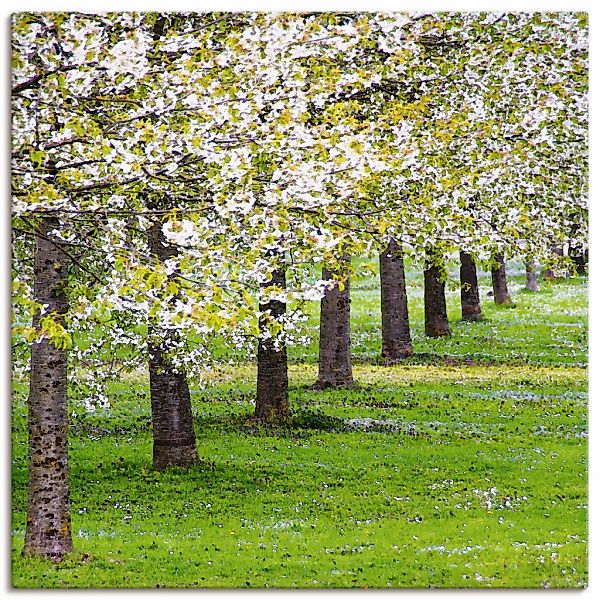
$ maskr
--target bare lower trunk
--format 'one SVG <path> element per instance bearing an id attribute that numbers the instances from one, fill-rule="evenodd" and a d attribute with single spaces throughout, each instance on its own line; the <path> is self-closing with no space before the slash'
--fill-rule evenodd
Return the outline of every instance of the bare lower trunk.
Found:
<path id="1" fill-rule="evenodd" d="M 491 271 L 494 300 L 497 305 L 513 304 L 511 299 L 508 291 L 507 280 L 504 256 L 503 253 L 497 253 L 492 258 L 492 267 Z"/>
<path id="2" fill-rule="evenodd" d="M 410 332 L 405 275 L 402 251 L 395 240 L 391 239 L 385 251 L 380 254 L 381 309 L 382 317 L 382 355 L 386 362 L 396 362 L 413 354 Z"/>
<path id="3" fill-rule="evenodd" d="M 266 423 L 275 423 L 289 418 L 287 351 L 285 344 L 277 346 L 271 337 L 261 340 L 259 335 L 257 358 L 257 387 L 255 411 L 255 418 Z M 268 312 L 274 320 L 280 318 L 286 313 L 286 304 L 277 300 L 272 300 L 259 306 L 260 313 Z M 265 283 L 263 287 L 275 286 L 286 289 L 285 271 L 282 267 L 272 272 L 271 280 Z M 259 321 L 259 330 L 263 333 L 266 329 L 266 317 L 261 317 Z"/>
<path id="4" fill-rule="evenodd" d="M 150 388 L 153 430 L 153 464 L 156 469 L 163 469 L 170 466 L 185 467 L 198 462 L 190 395 L 186 374 L 175 369 L 167 356 L 169 346 L 177 342 L 177 336 L 172 332 L 162 330 L 155 326 L 150 326 L 148 331 L 149 339 L 149 354 Z M 162 232 L 161 222 L 156 221 L 149 232 L 149 244 L 151 252 L 161 263 L 176 255 L 177 249 L 167 243 Z"/>
<path id="5" fill-rule="evenodd" d="M 536 267 L 535 263 L 533 259 L 529 259 L 525 261 L 526 275 L 526 289 L 530 291 L 535 292 L 539 291 L 536 272 Z"/>
<path id="6" fill-rule="evenodd" d="M 67 387 L 67 353 L 46 340 L 32 344 L 31 357 L 30 389 L 28 403 L 29 461 L 28 508 L 24 555 L 45 557 L 59 562 L 65 555 L 73 550 L 69 493 Z M 58 245 L 48 239 L 51 231 L 60 227 L 57 217 L 41 218 L 35 238 L 34 278 L 34 294 L 36 301 L 46 305 L 46 313 L 62 324 L 68 308 L 68 301 L 66 293 L 67 277 L 67 258 Z M 39 328 L 40 313 L 33 317 L 33 326 Z"/>
<path id="7" fill-rule="evenodd" d="M 462 320 L 467 321 L 478 321 L 482 319 L 482 315 L 480 303 L 477 273 L 476 265 L 471 254 L 461 251 L 460 256 L 461 305 L 462 313 Z"/>
<path id="8" fill-rule="evenodd" d="M 333 387 L 348 387 L 353 385 L 353 380 L 350 350 L 350 295 L 349 280 L 347 277 L 343 282 L 343 291 L 336 282 L 331 289 L 327 289 L 321 301 L 320 325 L 319 370 L 316 386 L 320 388 Z M 332 272 L 324 267 L 322 276 L 325 281 L 334 277 Z"/>
<path id="9" fill-rule="evenodd" d="M 449 324 L 447 316 L 445 294 L 445 280 L 442 268 L 432 262 L 430 262 L 424 272 L 424 297 L 425 319 L 425 334 L 430 337 L 439 337 L 451 335 Z"/>
<path id="10" fill-rule="evenodd" d="M 186 467 L 198 461 L 189 390 L 186 375 L 175 371 L 165 356 L 166 349 L 158 345 L 151 345 L 149 349 L 150 355 L 149 365 L 150 375 L 150 388 L 153 430 L 153 463 L 155 468 L 161 470 L 169 466 Z M 155 335 L 151 330 L 150 335 Z"/>

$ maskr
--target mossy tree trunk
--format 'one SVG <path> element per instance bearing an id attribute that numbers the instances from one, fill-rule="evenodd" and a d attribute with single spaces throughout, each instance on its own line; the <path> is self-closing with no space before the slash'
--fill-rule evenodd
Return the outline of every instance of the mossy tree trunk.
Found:
<path id="1" fill-rule="evenodd" d="M 169 466 L 185 467 L 198 462 L 198 458 L 193 421 L 189 388 L 186 374 L 173 366 L 167 355 L 170 346 L 177 341 L 175 334 L 160 328 L 157 324 L 150 324 L 149 329 L 149 359 L 150 387 L 153 433 L 153 463 L 155 468 L 161 470 Z M 162 231 L 162 223 L 157 219 L 148 232 L 149 245 L 151 252 L 160 263 L 177 255 L 177 249 L 167 242 Z"/>
<path id="2" fill-rule="evenodd" d="M 492 266 L 491 271 L 494 300 L 497 305 L 504 305 L 513 303 L 508 290 L 504 253 L 495 253 L 492 258 Z"/>
<path id="3" fill-rule="evenodd" d="M 28 403 L 29 461 L 28 506 L 24 555 L 44 557 L 57 562 L 73 550 L 69 492 L 67 386 L 67 351 L 54 345 L 46 338 L 38 343 L 33 343 L 31 349 L 30 389 Z M 44 313 L 54 318 L 57 323 L 64 324 L 64 316 L 68 310 L 67 283 L 68 258 L 61 248 L 60 241 L 51 238 L 52 230 L 60 228 L 59 220 L 54 217 L 45 217 L 40 219 L 35 238 L 34 273 L 34 296 L 36 301 L 47 306 Z M 40 329 L 40 312 L 33 317 L 33 327 Z"/>
<path id="4" fill-rule="evenodd" d="M 386 362 L 393 363 L 409 356 L 413 353 L 409 322 L 405 273 L 402 250 L 395 239 L 390 239 L 388 246 L 379 256 L 380 268 L 381 300 L 382 328 L 382 356 Z"/>
<path id="5" fill-rule="evenodd" d="M 320 325 L 319 362 L 318 378 L 316 384 L 316 388 L 339 387 L 349 387 L 353 385 L 353 379 L 350 349 L 350 292 L 349 277 L 343 278 L 346 270 L 343 265 L 337 279 L 342 281 L 342 290 L 337 282 L 330 288 L 326 289 L 325 294 L 321 301 Z M 322 278 L 328 280 L 334 278 L 334 273 L 326 268 L 323 268 Z M 342 262 L 348 263 L 350 259 L 344 258 Z"/>
<path id="6" fill-rule="evenodd" d="M 430 337 L 439 337 L 451 335 L 447 314 L 445 294 L 445 273 L 436 256 L 432 253 L 426 262 L 424 274 L 424 302 L 425 324 L 425 334 Z"/>
<path id="7" fill-rule="evenodd" d="M 478 321 L 482 319 L 482 313 L 480 303 L 477 273 L 476 265 L 471 254 L 466 252 L 460 251 L 460 258 L 461 305 L 462 315 L 462 320 L 467 321 Z"/>
<path id="8" fill-rule="evenodd" d="M 259 334 L 259 340 L 257 354 L 257 386 L 255 410 L 255 418 L 265 423 L 276 423 L 289 418 L 288 380 L 287 350 L 284 342 L 278 347 L 270 336 L 263 340 Z M 286 304 L 278 300 L 272 300 L 258 306 L 261 313 L 269 313 L 271 318 L 276 320 L 282 317 L 286 311 Z M 273 271 L 270 280 L 264 283 L 263 287 L 277 286 L 282 289 L 286 289 L 285 269 L 281 267 Z M 265 332 L 267 325 L 267 317 L 261 316 L 259 320 L 259 332 Z"/>

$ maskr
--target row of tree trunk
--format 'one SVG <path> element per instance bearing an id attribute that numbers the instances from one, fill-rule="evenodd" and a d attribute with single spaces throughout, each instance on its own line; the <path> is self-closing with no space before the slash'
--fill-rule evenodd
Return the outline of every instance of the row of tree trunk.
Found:
<path id="1" fill-rule="evenodd" d="M 349 257 L 344 257 L 336 273 L 324 267 L 322 279 L 335 281 L 321 299 L 320 324 L 319 362 L 318 376 L 314 388 L 321 389 L 332 387 L 349 387 L 353 385 L 350 345 L 350 310 Z M 396 240 L 391 239 L 387 247 L 379 256 L 380 268 L 382 331 L 382 357 L 386 364 L 396 363 L 413 354 L 409 322 L 406 282 L 402 250 Z M 287 418 L 289 414 L 288 396 L 287 359 L 285 348 L 275 348 L 272 337 L 258 343 L 258 370 L 255 418 L 263 422 L 270 422 Z M 451 335 L 447 314 L 445 295 L 445 271 L 438 256 L 432 254 L 424 272 L 425 333 L 432 338 Z M 482 319 L 475 262 L 469 253 L 461 252 L 461 304 L 463 321 L 478 321 Z M 508 293 L 503 255 L 497 255 L 493 263 L 492 274 L 496 304 L 504 304 L 512 302 Z M 259 308 L 276 318 L 284 314 L 286 304 L 274 300 Z M 274 271 L 265 286 L 275 285 L 285 290 L 285 272 L 282 268 Z"/>
<path id="2" fill-rule="evenodd" d="M 29 434 L 29 469 L 28 514 L 24 554 L 41 556 L 58 561 L 72 550 L 69 492 L 67 394 L 67 352 L 45 339 L 32 345 L 28 412 Z M 171 466 L 186 467 L 198 461 L 189 389 L 186 374 L 174 368 L 168 358 L 169 342 L 175 334 L 158 329 L 158 325 L 149 323 L 149 362 L 153 436 L 153 464 L 158 470 Z M 319 369 L 316 388 L 352 386 L 353 382 L 350 348 L 350 288 L 347 274 L 349 262 L 347 257 L 341 263 L 339 272 L 323 271 L 323 278 L 336 280 L 321 300 Z M 387 364 L 394 363 L 412 354 L 405 274 L 401 247 L 395 240 L 391 240 L 380 256 L 382 323 L 382 355 Z M 56 217 L 41 218 L 37 233 L 34 263 L 35 297 L 60 323 L 68 309 L 67 288 L 68 254 L 50 232 L 60 226 Z M 278 344 L 271 335 L 259 342 L 257 354 L 258 369 L 255 412 L 255 419 L 264 423 L 275 423 L 289 418 L 287 355 L 285 345 Z M 451 334 L 446 312 L 444 270 L 432 255 L 424 271 L 426 334 L 436 336 Z M 480 320 L 481 316 L 475 263 L 470 255 L 463 252 L 461 256 L 461 299 L 463 320 Z M 149 250 L 162 263 L 175 255 L 177 250 L 166 242 L 158 223 L 148 234 Z M 503 257 L 498 255 L 493 272 L 494 289 L 500 299 L 509 301 Z M 287 309 L 284 302 L 273 300 L 259 307 L 264 315 L 258 326 L 264 329 L 267 317 L 281 318 Z M 272 272 L 271 279 L 263 285 L 285 288 L 285 271 L 283 266 Z M 36 314 L 32 325 L 39 328 L 40 315 Z"/>

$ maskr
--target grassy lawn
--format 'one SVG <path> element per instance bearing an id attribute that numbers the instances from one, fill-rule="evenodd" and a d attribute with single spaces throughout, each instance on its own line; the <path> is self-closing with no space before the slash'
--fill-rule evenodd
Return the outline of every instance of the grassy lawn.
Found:
<path id="1" fill-rule="evenodd" d="M 112 408 L 89 412 L 74 400 L 71 406 L 71 462 L 74 556 L 60 565 L 21 557 L 26 517 L 26 383 L 15 383 L 13 398 L 13 586 L 22 588 L 83 587 L 584 587 L 587 581 L 587 281 L 578 278 L 542 286 L 540 294 L 522 293 L 524 275 L 515 264 L 509 274 L 515 309 L 496 308 L 487 294 L 490 278 L 482 277 L 480 290 L 486 321 L 473 324 L 460 323 L 459 291 L 447 293 L 453 338 L 429 341 L 423 334 L 420 273 L 409 272 L 409 300 L 415 355 L 403 364 L 389 368 L 379 364 L 379 295 L 376 276 L 362 276 L 353 287 L 352 318 L 356 388 L 315 392 L 318 306 L 305 326 L 312 345 L 290 350 L 290 400 L 294 415 L 289 425 L 275 432 L 258 430 L 247 421 L 252 412 L 255 369 L 246 363 L 221 366 L 206 386 L 193 386 L 192 398 L 201 464 L 188 471 L 173 469 L 160 473 L 152 469 L 149 395 L 145 372 L 133 374 L 112 389 Z"/>

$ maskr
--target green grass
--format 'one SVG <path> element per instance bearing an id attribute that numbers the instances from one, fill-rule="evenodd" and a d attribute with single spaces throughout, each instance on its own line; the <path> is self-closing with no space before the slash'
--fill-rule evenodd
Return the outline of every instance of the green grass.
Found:
<path id="1" fill-rule="evenodd" d="M 192 399 L 201 464 L 187 471 L 172 469 L 159 473 L 151 468 L 150 404 L 145 374 L 135 374 L 111 389 L 112 408 L 90 412 L 73 400 L 71 407 L 71 479 L 75 554 L 61 565 L 20 556 L 26 519 L 26 388 L 16 382 L 13 397 L 13 585 L 20 588 L 95 587 L 585 587 L 587 580 L 587 288 L 583 279 L 544 285 L 541 294 L 521 293 L 523 274 L 511 272 L 511 292 L 518 305 L 513 309 L 496 309 L 481 289 L 486 322 L 460 324 L 458 291 L 448 295 L 453 339 L 429 340 L 423 336 L 419 273 L 411 271 L 409 297 L 416 356 L 400 366 L 379 366 L 378 294 L 375 277 L 360 279 L 353 287 L 353 326 L 356 388 L 315 392 L 310 386 L 316 380 L 315 348 L 293 350 L 290 370 L 292 421 L 276 431 L 259 430 L 247 420 L 252 412 L 255 369 L 249 364 L 223 365 L 206 388 L 193 386 Z"/>
<path id="2" fill-rule="evenodd" d="M 407 270 L 407 291 L 413 347 L 416 355 L 410 362 L 420 363 L 439 357 L 498 364 L 521 363 L 583 366 L 587 364 L 587 279 L 573 278 L 567 281 L 541 282 L 539 293 L 525 291 L 525 272 L 517 263 L 509 263 L 509 291 L 516 304 L 515 308 L 497 307 L 491 296 L 491 276 L 479 273 L 480 296 L 484 321 L 475 324 L 461 321 L 460 295 L 458 267 L 451 271 L 446 294 L 449 319 L 453 335 L 449 338 L 430 339 L 424 335 L 423 274 L 414 268 Z M 359 272 L 368 273 L 367 264 L 377 273 L 352 282 L 351 292 L 352 300 L 351 327 L 353 357 L 358 361 L 378 362 L 381 350 L 381 327 L 379 277 L 374 261 L 356 261 Z M 309 346 L 289 349 L 290 360 L 298 362 L 316 362 L 318 358 L 318 332 L 319 306 L 315 301 L 310 318 L 302 332 L 312 340 Z"/>

